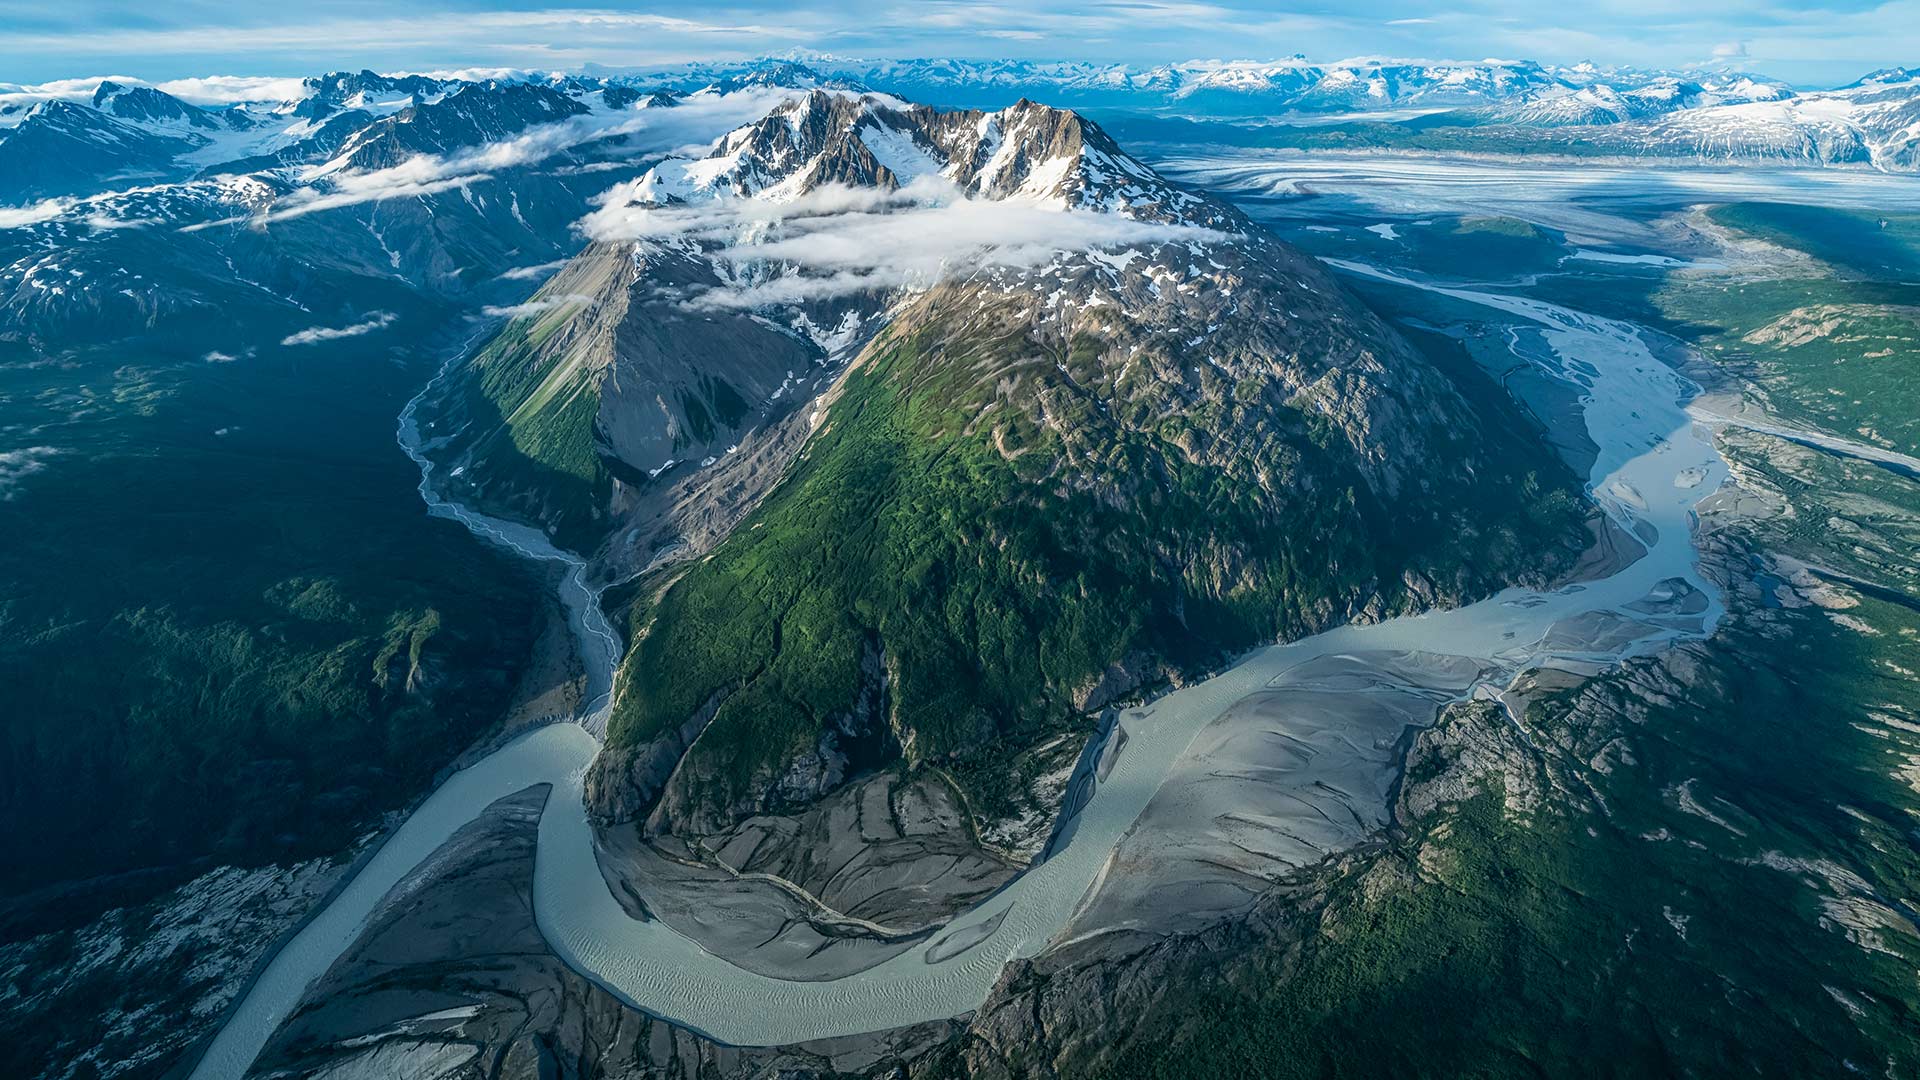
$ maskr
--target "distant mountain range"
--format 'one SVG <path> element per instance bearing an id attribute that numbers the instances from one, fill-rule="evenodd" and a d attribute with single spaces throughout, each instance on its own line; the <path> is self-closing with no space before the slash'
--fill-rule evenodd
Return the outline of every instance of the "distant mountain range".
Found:
<path id="1" fill-rule="evenodd" d="M 1920 70 L 1890 67 L 1836 90 L 1802 91 L 1763 77 L 1734 72 L 1682 73 L 1488 60 L 1455 64 L 1366 60 L 1317 65 L 1298 58 L 1269 63 L 1197 62 L 1149 67 L 1018 61 L 905 60 L 860 61 L 826 57 L 571 75 L 523 72 L 483 80 L 445 76 L 333 73 L 305 80 L 298 98 L 197 103 L 130 80 L 76 80 L 45 88 L 0 84 L 0 207 L 165 184 L 251 176 L 282 196 L 304 186 L 325 190 L 342 169 L 389 168 L 416 156 L 460 154 L 548 125 L 572 124 L 579 146 L 598 141 L 592 129 L 615 127 L 635 107 L 705 90 L 715 93 L 758 86 L 867 89 L 947 107 L 1000 108 L 1025 98 L 1065 107 L 1127 111 L 1168 120 L 1195 120 L 1262 132 L 1261 144 L 1607 155 L 1912 169 L 1920 164 Z"/>
<path id="2" fill-rule="evenodd" d="M 1731 73 L 1685 74 L 1583 65 L 1557 69 L 1528 61 L 1489 60 L 1462 62 L 1355 60 L 1319 65 L 1298 56 L 1277 62 L 1192 62 L 1143 68 L 1082 63 L 983 62 L 939 60 L 852 62 L 820 61 L 813 66 L 881 88 L 933 97 L 1011 89 L 1021 93 L 1044 92 L 1080 107 L 1152 107 L 1209 115 L 1335 114 L 1362 111 L 1487 107 L 1558 97 L 1589 86 L 1608 86 L 1626 92 L 1699 81 L 1695 90 L 1739 97 L 1791 92 L 1782 84 Z"/>
<path id="3" fill-rule="evenodd" d="M 1737 71 L 1665 71 L 1583 64 L 1556 68 L 1528 61 L 1425 62 L 1366 59 L 1319 65 L 1297 57 L 1277 62 L 1193 62 L 1145 67 L 1085 63 L 937 60 L 873 61 L 814 58 L 813 70 L 915 100 L 953 106 L 996 107 L 1022 96 L 1079 109 L 1124 109 L 1184 118 L 1305 127 L 1364 122 L 1392 125 L 1358 144 L 1502 152 L 1539 152 L 1914 169 L 1920 162 L 1920 69 L 1893 66 L 1831 90 L 1798 90 L 1779 80 Z M 713 78 L 717 71 L 688 72 L 694 78 Z M 683 73 L 655 72 L 652 78 L 671 79 Z"/>

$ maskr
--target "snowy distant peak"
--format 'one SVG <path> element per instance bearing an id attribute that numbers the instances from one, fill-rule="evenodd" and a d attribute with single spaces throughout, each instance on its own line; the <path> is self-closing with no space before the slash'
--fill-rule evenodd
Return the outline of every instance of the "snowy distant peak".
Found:
<path id="1" fill-rule="evenodd" d="M 864 90 L 863 86 L 849 79 L 828 77 L 800 63 L 786 60 L 767 60 L 753 63 L 743 74 L 715 78 L 708 89 L 722 94 L 749 88 L 824 89 Z"/>
<path id="2" fill-rule="evenodd" d="M 162 123 L 175 122 L 208 130 L 218 129 L 221 125 L 208 112 L 154 88 L 142 86 L 127 86 L 111 81 L 102 81 L 91 98 L 93 107 L 121 119 Z"/>
<path id="3" fill-rule="evenodd" d="M 649 93 L 636 88 L 622 85 L 611 85 L 599 90 L 602 104 L 605 108 L 616 110 L 640 108 L 656 108 L 671 107 L 679 104 L 679 97 L 669 91 L 656 91 Z M 594 92 L 594 88 L 584 84 L 576 84 L 575 89 L 582 94 Z"/>
<path id="4" fill-rule="evenodd" d="M 590 65 L 581 73 L 570 75 L 528 76 L 524 81 L 547 81 L 566 84 L 586 92 L 618 88 L 645 93 L 661 92 L 684 95 L 700 92 L 719 94 L 754 88 L 807 90 L 818 89 L 860 91 L 868 88 L 844 73 L 827 73 L 791 59 L 767 58 L 749 61 L 724 63 L 695 63 L 645 70 L 611 71 Z"/>
<path id="5" fill-rule="evenodd" d="M 1678 110 L 1789 99 L 1795 95 L 1786 86 L 1749 77 L 1688 79 L 1677 76 L 1614 72 L 1604 77 L 1594 77 L 1575 88 L 1549 90 L 1494 108 L 1493 118 L 1507 122 L 1545 126 L 1567 126 L 1620 123 L 1652 117 Z M 1592 69 L 1579 73 L 1583 76 L 1596 76 Z"/>
<path id="6" fill-rule="evenodd" d="M 205 140 L 158 133 L 73 101 L 52 98 L 30 106 L 18 124 L 0 132 L 0 205 L 100 189 L 104 178 L 128 179 L 161 176 L 177 155 Z"/>
<path id="7" fill-rule="evenodd" d="M 1446 61 L 1364 58 L 1316 63 L 1298 55 L 1273 61 L 1201 60 L 1146 66 L 1115 63 L 953 59 L 867 60 L 827 56 L 809 56 L 810 70 L 909 99 L 950 106 L 997 107 L 1021 95 L 1068 107 L 1118 107 L 1163 109 L 1207 115 L 1270 115 L 1400 110 L 1505 109 L 1564 96 L 1589 86 L 1605 88 L 1590 97 L 1629 96 L 1628 108 L 1657 108 L 1662 94 L 1679 107 L 1735 101 L 1772 100 L 1792 95 L 1791 89 L 1776 81 L 1735 71 L 1657 71 L 1583 63 L 1569 67 L 1546 66 L 1533 61 L 1497 59 Z M 703 68 L 700 75 L 716 82 L 744 76 L 754 65 L 737 68 Z M 621 76 L 638 81 L 670 79 L 673 72 Z"/>
<path id="8" fill-rule="evenodd" d="M 1707 92 L 1718 96 L 1723 102 L 1737 100 L 1753 101 L 1780 100 L 1794 96 L 1794 91 L 1785 84 L 1767 79 L 1744 75 L 1704 80 L 1701 85 Z"/>
<path id="9" fill-rule="evenodd" d="M 1734 92 L 1740 87 L 1770 87 L 1774 93 L 1785 94 L 1792 92 L 1787 84 L 1764 75 L 1732 69 L 1702 69 L 1672 70 L 1595 64 L 1589 61 L 1570 66 L 1546 68 L 1558 82 L 1575 87 L 1600 84 L 1623 90 L 1655 85 L 1681 82 L 1697 84 L 1707 89 Z"/>
<path id="10" fill-rule="evenodd" d="M 133 124 L 119 121 L 100 111 L 68 101 L 56 99 L 39 103 L 33 107 L 9 139 L 10 143 L 37 135 L 57 135 L 100 147 L 137 145 L 145 149 L 156 149 L 163 145 L 163 140 Z"/>
<path id="11" fill-rule="evenodd" d="M 419 75 L 388 76 L 362 69 L 359 73 L 334 72 L 304 80 L 309 95 L 288 105 L 287 110 L 298 117 L 318 121 L 342 112 L 355 111 L 384 115 L 440 98 L 449 92 L 470 84 L 457 80 L 445 80 Z"/>
<path id="12" fill-rule="evenodd" d="M 1604 84 L 1595 84 L 1572 89 L 1566 92 L 1508 104 L 1497 109 L 1494 114 L 1497 119 L 1512 123 L 1548 126 L 1571 126 L 1619 123 L 1637 114 L 1634 104 L 1618 91 Z"/>
<path id="13" fill-rule="evenodd" d="M 996 200 L 1018 199 L 1070 208 L 1110 210 L 1144 220 L 1218 225 L 1219 209 L 1172 185 L 1123 151 L 1096 125 L 1073 112 L 1024 100 L 1000 111 L 942 110 L 907 104 L 889 96 L 815 90 L 780 105 L 763 118 L 721 137 L 704 158 L 665 161 L 637 180 L 624 195 L 628 205 L 666 205 L 710 199 L 751 197 L 784 203 L 829 187 L 872 188 L 892 192 L 930 179 L 956 196 Z"/>
<path id="14" fill-rule="evenodd" d="M 1536 63 L 1492 61 L 1441 63 L 1382 61 L 1349 61 L 1327 66 L 1306 65 L 1294 60 L 1275 65 L 1233 64 L 1192 72 L 1175 96 L 1179 100 L 1215 90 L 1281 97 L 1290 109 L 1317 110 L 1420 104 L 1459 105 L 1493 102 L 1556 84 L 1556 80 Z"/>
<path id="15" fill-rule="evenodd" d="M 1489 60 L 1465 62 L 1406 61 L 1366 58 L 1320 65 L 1296 56 L 1277 61 L 1199 61 L 1143 67 L 1087 62 L 978 61 L 945 59 L 869 61 L 819 57 L 817 67 L 859 80 L 876 89 L 960 105 L 985 94 L 1025 94 L 1064 104 L 1200 106 L 1260 111 L 1322 111 L 1356 107 L 1377 108 L 1417 104 L 1464 105 L 1488 103 L 1560 83 L 1540 65 L 1526 61 Z"/>
<path id="16" fill-rule="evenodd" d="M 364 108 L 375 106 L 383 99 L 396 104 L 408 104 L 438 96 L 448 90 L 448 83 L 432 77 L 420 75 L 386 76 L 367 69 L 356 73 L 335 72 L 307 79 L 305 84 L 312 89 L 311 97 L 320 99 L 337 106 Z"/>
<path id="17" fill-rule="evenodd" d="M 1896 66 L 1881 69 L 1871 72 L 1842 89 L 1854 89 L 1875 86 L 1884 86 L 1908 83 L 1920 80 L 1920 68 L 1900 67 Z"/>

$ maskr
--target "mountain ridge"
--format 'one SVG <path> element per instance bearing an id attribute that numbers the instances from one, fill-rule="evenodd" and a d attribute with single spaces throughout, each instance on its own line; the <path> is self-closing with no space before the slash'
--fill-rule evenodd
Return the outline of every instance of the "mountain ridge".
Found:
<path id="1" fill-rule="evenodd" d="M 1909 170 L 1920 168 L 1920 72 L 1900 67 L 1882 69 L 1837 90 L 1803 90 L 1740 71 L 1657 71 L 1595 66 L 1551 67 L 1528 61 L 1496 61 L 1192 62 L 1142 67 L 1025 61 L 860 61 L 821 57 L 813 62 L 773 59 L 616 73 L 594 68 L 578 74 L 523 72 L 482 80 L 430 75 L 335 72 L 305 79 L 301 98 L 242 100 L 200 105 L 133 79 L 74 80 L 53 89 L 0 84 L 0 204 L 107 194 L 128 183 L 163 184 L 227 175 L 274 175 L 278 183 L 306 183 L 286 169 L 325 164 L 341 145 L 367 145 L 355 167 L 393 167 L 411 156 L 477 151 L 530 129 L 591 114 L 601 117 L 694 94 L 724 94 L 757 89 L 873 91 L 936 105 L 1001 108 L 1023 97 L 1076 108 L 1124 109 L 1165 117 L 1196 116 L 1311 134 L 1315 125 L 1358 122 L 1444 126 L 1468 147 L 1499 152 L 1611 152 L 1627 156 Z M 448 125 L 438 133 L 402 134 L 416 119 Z"/>

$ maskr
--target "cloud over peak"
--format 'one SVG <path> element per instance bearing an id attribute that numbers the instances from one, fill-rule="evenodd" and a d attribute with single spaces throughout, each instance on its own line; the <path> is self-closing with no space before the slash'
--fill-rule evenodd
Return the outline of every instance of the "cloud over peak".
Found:
<path id="1" fill-rule="evenodd" d="M 897 191 L 829 186 L 785 202 L 730 197 L 692 204 L 634 206 L 626 203 L 639 184 L 617 186 L 581 227 L 591 238 L 602 241 L 655 243 L 679 239 L 699 240 L 739 273 L 736 285 L 710 289 L 688 298 L 689 307 L 754 308 L 874 291 L 927 287 L 986 268 L 1030 269 L 1074 253 L 1170 243 L 1218 242 L 1227 236 L 1201 227 L 1141 221 L 1118 213 L 1071 209 L 1045 200 L 968 198 L 943 178 L 924 177 Z"/>

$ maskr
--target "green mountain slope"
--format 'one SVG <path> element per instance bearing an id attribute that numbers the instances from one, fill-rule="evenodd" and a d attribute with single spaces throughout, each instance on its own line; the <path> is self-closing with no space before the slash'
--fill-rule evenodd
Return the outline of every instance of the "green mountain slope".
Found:
<path id="1" fill-rule="evenodd" d="M 1061 342 L 1012 317 L 979 316 L 965 291 L 927 300 L 864 353 L 789 476 L 723 545 L 682 572 L 644 586 L 631 616 L 632 647 L 597 789 L 604 813 L 632 813 L 661 796 L 653 828 L 705 834 L 749 813 L 789 809 L 819 795 L 837 757 L 941 767 L 956 775 L 978 814 L 1003 816 L 1023 779 L 1007 763 L 1046 734 L 1080 725 L 1086 710 L 1137 685 L 1192 676 L 1257 643 L 1297 636 L 1348 618 L 1379 616 L 1479 594 L 1516 574 L 1552 568 L 1568 552 L 1580 506 L 1567 472 L 1516 436 L 1474 446 L 1467 431 L 1437 433 L 1434 450 L 1463 468 L 1434 468 L 1435 484 L 1386 498 L 1354 464 L 1346 438 L 1323 413 L 1290 401 L 1276 378 L 1254 374 L 1235 380 L 1209 367 L 1192 390 L 1111 362 L 1126 350 L 1090 334 Z M 659 775 L 655 747 L 686 742 L 683 724 L 712 713 L 670 781 Z M 1513 422 L 1491 398 L 1458 414 L 1471 431 L 1499 431 Z"/>

